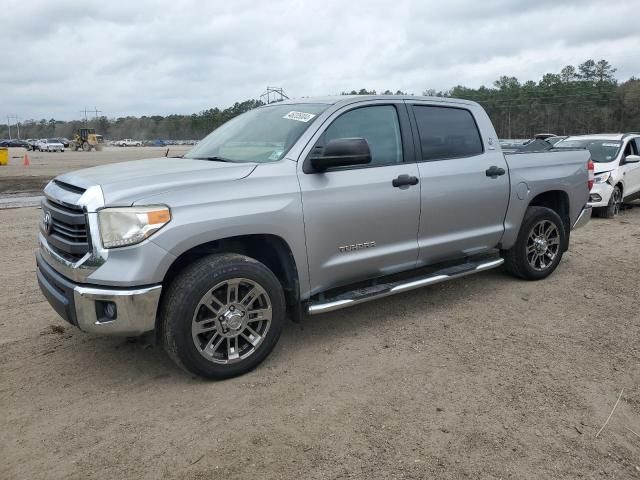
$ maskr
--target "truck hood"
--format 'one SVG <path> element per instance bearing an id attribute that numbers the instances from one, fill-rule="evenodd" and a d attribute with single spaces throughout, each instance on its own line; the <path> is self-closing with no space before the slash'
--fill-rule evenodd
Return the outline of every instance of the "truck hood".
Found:
<path id="1" fill-rule="evenodd" d="M 101 185 L 106 205 L 131 205 L 137 200 L 147 196 L 178 189 L 184 189 L 197 185 L 233 181 L 247 177 L 258 165 L 254 163 L 230 163 L 180 158 L 170 158 L 162 157 L 158 158 L 103 165 L 76 171 L 56 177 L 59 181 L 85 189 L 94 185 Z"/>

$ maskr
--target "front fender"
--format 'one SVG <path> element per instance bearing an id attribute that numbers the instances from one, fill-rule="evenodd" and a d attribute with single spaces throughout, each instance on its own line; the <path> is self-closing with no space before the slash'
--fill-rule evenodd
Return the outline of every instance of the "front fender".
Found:
<path id="1" fill-rule="evenodd" d="M 287 160 L 260 165 L 246 178 L 228 182 L 217 183 L 214 188 L 204 186 L 168 192 L 140 200 L 137 204 L 165 204 L 171 207 L 172 221 L 149 240 L 175 258 L 197 246 L 218 240 L 237 236 L 266 234 L 280 237 L 289 245 L 298 269 L 301 293 L 305 293 L 309 285 L 307 257 L 301 198 L 295 163 Z M 161 282 L 168 267 L 158 270 L 155 274 Z"/>

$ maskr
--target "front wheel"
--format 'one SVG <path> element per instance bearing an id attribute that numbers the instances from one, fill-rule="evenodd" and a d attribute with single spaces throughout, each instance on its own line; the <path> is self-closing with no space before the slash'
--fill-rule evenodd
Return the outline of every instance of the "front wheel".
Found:
<path id="1" fill-rule="evenodd" d="M 285 323 L 286 313 L 283 289 L 275 275 L 264 265 L 253 259 L 239 254 L 215 254 L 204 258 L 188 267 L 171 283 L 161 305 L 160 316 L 163 339 L 166 351 L 175 362 L 189 372 L 208 379 L 221 379 L 233 377 L 246 373 L 261 363 L 273 349 L 279 338 Z"/>
<path id="2" fill-rule="evenodd" d="M 617 184 L 614 188 L 607 206 L 598 209 L 599 216 L 606 218 L 613 218 L 617 216 L 620 212 L 622 206 L 623 200 L 623 196 L 621 187 Z"/>
<path id="3" fill-rule="evenodd" d="M 534 206 L 527 209 L 515 244 L 511 249 L 503 252 L 506 270 L 513 275 L 528 280 L 539 280 L 547 277 L 556 269 L 562 257 L 566 240 L 566 232 L 560 216 L 554 211 L 545 207 Z"/>

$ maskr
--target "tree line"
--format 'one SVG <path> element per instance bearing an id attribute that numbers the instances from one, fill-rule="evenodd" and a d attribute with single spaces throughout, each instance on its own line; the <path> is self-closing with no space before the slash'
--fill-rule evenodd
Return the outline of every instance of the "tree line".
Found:
<path id="1" fill-rule="evenodd" d="M 553 133 L 561 135 L 614 132 L 640 131 L 640 79 L 633 77 L 619 84 L 615 76 L 616 69 L 606 60 L 595 61 L 590 59 L 577 66 L 567 65 L 557 73 L 547 73 L 537 82 L 530 80 L 523 83 L 513 76 L 502 76 L 493 83 L 492 87 L 482 86 L 476 89 L 458 85 L 449 90 L 441 91 L 426 89 L 421 93 L 426 96 L 459 98 L 476 101 L 484 107 L 491 119 L 500 138 L 529 138 L 538 133 Z M 374 90 L 361 89 L 342 93 L 347 94 L 377 94 Z M 406 94 L 400 90 L 393 95 Z M 393 94 L 388 90 L 382 94 Z"/>
<path id="2" fill-rule="evenodd" d="M 423 95 L 469 99 L 480 103 L 486 110 L 494 124 L 500 138 L 528 138 L 536 133 L 549 132 L 561 135 L 607 132 L 640 131 L 640 79 L 633 77 L 621 83 L 615 77 L 616 69 L 605 59 L 597 61 L 588 60 L 577 66 L 568 65 L 556 73 L 546 73 L 538 82 L 531 80 L 523 82 L 512 76 L 502 76 L 489 87 L 471 88 L 459 85 L 444 91 L 425 89 Z M 175 140 L 200 139 L 231 118 L 262 105 L 262 101 L 253 99 L 238 102 L 226 109 L 213 108 L 189 115 L 150 116 L 109 118 L 102 116 L 87 121 L 29 120 L 20 123 L 20 138 L 71 137 L 77 129 L 86 126 L 93 128 L 107 139 L 133 138 L 138 139 L 170 139 Z M 342 94 L 375 95 L 375 90 L 362 89 L 342 92 Z M 8 125 L 0 125 L 0 138 L 9 138 Z M 389 95 L 407 95 L 407 92 L 387 90 L 379 93 Z M 11 136 L 16 137 L 17 130 L 13 124 Z"/>

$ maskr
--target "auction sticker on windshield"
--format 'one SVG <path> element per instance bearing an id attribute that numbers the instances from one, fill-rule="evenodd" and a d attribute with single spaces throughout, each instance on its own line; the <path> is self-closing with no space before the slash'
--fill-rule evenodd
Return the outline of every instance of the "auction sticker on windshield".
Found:
<path id="1" fill-rule="evenodd" d="M 304 122 L 306 123 L 316 116 L 315 114 L 306 113 L 304 112 L 290 111 L 290 112 L 283 116 L 282 118 L 287 119 Z"/>

